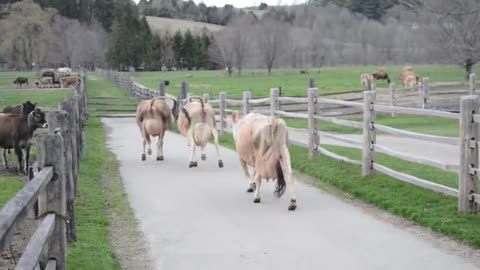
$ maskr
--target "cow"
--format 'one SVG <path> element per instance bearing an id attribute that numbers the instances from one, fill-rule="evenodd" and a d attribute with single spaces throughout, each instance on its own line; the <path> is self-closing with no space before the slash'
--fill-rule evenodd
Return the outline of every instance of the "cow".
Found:
<path id="1" fill-rule="evenodd" d="M 362 85 L 365 89 L 368 89 L 369 87 L 373 82 L 373 76 L 370 74 L 365 73 L 360 75 L 360 81 Z"/>
<path id="2" fill-rule="evenodd" d="M 388 80 L 386 81 L 390 84 L 391 81 L 388 74 L 385 69 L 380 69 L 379 71 L 372 73 L 372 77 L 376 80 Z"/>
<path id="3" fill-rule="evenodd" d="M 16 88 L 22 88 L 22 85 L 25 84 L 28 86 L 29 85 L 28 80 L 28 78 L 24 77 L 17 77 L 13 82 L 16 86 Z"/>
<path id="4" fill-rule="evenodd" d="M 37 104 L 38 103 L 31 103 L 29 100 L 24 103 L 10 106 L 5 107 L 2 112 L 8 114 L 19 114 L 28 115 L 30 112 L 34 110 Z"/>
<path id="5" fill-rule="evenodd" d="M 0 148 L 7 149 L 14 148 L 18 161 L 18 173 L 26 173 L 29 161 L 29 154 L 31 145 L 31 141 L 34 131 L 39 128 L 45 127 L 47 123 L 45 117 L 45 113 L 38 108 L 26 115 L 0 114 Z M 25 149 L 25 167 L 23 167 L 23 156 L 22 149 Z M 8 163 L 3 165 L 8 166 Z"/>
<path id="6" fill-rule="evenodd" d="M 307 69 L 301 69 L 300 72 L 300 74 L 308 74 L 309 73 Z"/>
<path id="7" fill-rule="evenodd" d="M 5 114 L 27 115 L 34 110 L 37 104 L 38 103 L 31 103 L 30 101 L 26 101 L 25 103 L 5 107 L 2 112 Z M 8 150 L 9 155 L 10 153 L 10 149 L 0 149 L 0 151 L 2 155 L 4 167 L 9 167 L 7 166 L 6 155 L 6 150 Z"/>
<path id="8" fill-rule="evenodd" d="M 405 88 L 410 88 L 413 90 L 419 83 L 419 76 L 413 73 L 409 73 L 405 75 L 404 80 L 404 84 Z"/>
<path id="9" fill-rule="evenodd" d="M 188 146 L 192 146 L 191 160 L 190 158 L 189 168 L 195 167 L 199 166 L 196 160 L 196 147 L 201 147 L 201 159 L 206 161 L 206 156 L 204 152 L 206 145 L 211 137 L 213 137 L 218 159 L 218 166 L 223 169 L 223 162 L 220 156 L 218 140 L 218 133 L 216 127 L 216 123 L 215 114 L 211 105 L 212 104 L 207 103 L 200 97 L 193 96 L 187 98 L 183 107 L 179 113 L 178 122 L 178 128 L 181 133 L 182 134 L 187 137 Z"/>
<path id="10" fill-rule="evenodd" d="M 80 81 L 80 77 L 72 76 L 67 76 L 69 77 L 64 77 L 60 78 L 61 89 L 75 84 L 79 81 Z"/>
<path id="11" fill-rule="evenodd" d="M 53 86 L 53 79 L 50 77 L 42 77 L 35 82 L 35 83 L 38 88 L 45 88 L 43 87 L 52 88 Z"/>
<path id="12" fill-rule="evenodd" d="M 143 151 L 141 159 L 144 162 L 146 159 L 145 147 L 148 142 L 148 155 L 152 155 L 150 136 L 154 137 L 158 136 L 157 149 L 157 161 L 161 161 L 164 160 L 163 151 L 163 144 L 165 132 L 169 129 L 171 125 L 178 117 L 178 111 L 176 99 L 170 99 L 174 102 L 171 109 L 165 100 L 165 97 L 158 97 L 153 99 L 141 101 L 137 108 L 136 117 L 136 121 L 142 135 L 143 141 Z"/>
<path id="13" fill-rule="evenodd" d="M 58 73 L 62 76 L 70 76 L 71 72 L 71 69 L 67 67 L 62 67 L 64 68 L 59 68 L 57 69 Z"/>
<path id="14" fill-rule="evenodd" d="M 256 113 L 250 113 L 240 119 L 237 112 L 232 113 L 233 129 L 233 135 L 240 161 L 241 166 L 249 184 L 247 192 L 254 192 L 254 203 L 260 203 L 260 187 L 262 179 L 277 179 L 274 195 L 279 198 L 284 194 L 287 182 L 291 197 L 288 210 L 292 211 L 296 209 L 296 197 L 294 193 L 292 173 L 289 150 L 288 149 L 288 129 L 284 120 Z M 252 178 L 247 167 L 254 167 L 254 173 Z"/>

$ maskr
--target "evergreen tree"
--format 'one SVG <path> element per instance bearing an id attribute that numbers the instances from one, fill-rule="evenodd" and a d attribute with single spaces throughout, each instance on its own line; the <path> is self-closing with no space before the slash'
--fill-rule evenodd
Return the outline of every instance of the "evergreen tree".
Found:
<path id="1" fill-rule="evenodd" d="M 175 59 L 178 68 L 183 68 L 183 52 L 182 50 L 184 41 L 183 40 L 183 36 L 181 32 L 179 31 L 178 31 L 174 34 L 173 41 L 173 47 L 175 54 Z"/>
<path id="2" fill-rule="evenodd" d="M 150 68 L 154 70 L 160 70 L 163 64 L 163 56 L 164 52 L 163 47 L 163 42 L 159 35 L 154 35 L 151 42 L 151 52 L 150 56 L 151 60 L 151 66 Z"/>
<path id="3" fill-rule="evenodd" d="M 106 31 L 110 32 L 111 30 L 114 17 L 115 1 L 113 0 L 96 0 L 94 4 L 94 15 L 100 23 L 105 29 Z"/>
<path id="4" fill-rule="evenodd" d="M 193 69 L 194 63 L 194 59 L 193 59 L 195 47 L 195 39 L 189 29 L 185 33 L 182 47 L 181 51 L 182 57 L 184 61 L 184 66 L 189 70 Z"/>

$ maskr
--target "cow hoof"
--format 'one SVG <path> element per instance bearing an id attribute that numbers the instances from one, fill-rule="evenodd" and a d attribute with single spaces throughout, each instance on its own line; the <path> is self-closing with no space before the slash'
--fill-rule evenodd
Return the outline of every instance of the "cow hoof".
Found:
<path id="1" fill-rule="evenodd" d="M 199 166 L 198 165 L 198 163 L 196 162 L 190 162 L 189 167 L 190 168 Z"/>
<path id="2" fill-rule="evenodd" d="M 256 187 L 256 185 L 257 184 L 254 183 L 250 184 L 250 186 L 247 190 L 248 193 L 250 193 L 254 191 Z"/>
<path id="3" fill-rule="evenodd" d="M 144 154 L 142 154 L 141 159 L 143 161 L 147 160 L 146 159 L 146 155 Z"/>
<path id="4" fill-rule="evenodd" d="M 218 163 L 219 168 L 223 168 L 224 165 L 222 160 L 219 160 Z"/>
<path id="5" fill-rule="evenodd" d="M 201 157 L 201 158 L 204 162 L 207 158 L 205 154 L 202 154 Z"/>
<path id="6" fill-rule="evenodd" d="M 147 152 L 149 156 L 150 155 L 152 154 L 152 150 L 150 149 L 149 148 Z"/>
<path id="7" fill-rule="evenodd" d="M 288 208 L 289 211 L 293 211 L 297 208 L 296 204 L 290 204 Z"/>
<path id="8" fill-rule="evenodd" d="M 260 203 L 261 199 L 260 201 L 260 198 L 255 198 L 254 201 L 254 203 Z"/>
<path id="9" fill-rule="evenodd" d="M 163 156 L 159 156 L 158 158 L 157 156 L 157 161 L 163 161 L 164 159 L 164 157 Z"/>

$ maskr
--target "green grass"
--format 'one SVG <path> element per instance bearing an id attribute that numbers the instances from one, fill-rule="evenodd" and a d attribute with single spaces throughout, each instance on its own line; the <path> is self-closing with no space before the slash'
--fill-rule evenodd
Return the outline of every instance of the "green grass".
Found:
<path id="1" fill-rule="evenodd" d="M 212 97 L 218 97 L 219 92 L 226 91 L 228 98 L 242 98 L 242 92 L 251 89 L 254 97 L 264 97 L 269 95 L 270 89 L 281 86 L 283 95 L 294 96 L 306 96 L 308 81 L 311 78 L 315 79 L 316 85 L 320 90 L 320 94 L 332 93 L 350 90 L 357 90 L 362 89 L 359 78 L 361 74 L 375 71 L 380 68 L 376 66 L 349 66 L 347 67 L 326 67 L 321 69 L 320 73 L 316 70 L 310 70 L 310 74 L 300 75 L 298 69 L 281 69 L 273 70 L 271 76 L 267 75 L 265 70 L 245 70 L 242 77 L 236 76 L 228 77 L 224 71 L 191 71 L 169 72 L 143 72 L 129 73 L 133 79 L 152 89 L 158 89 L 161 80 L 169 80 L 171 85 L 167 87 L 167 93 L 178 95 L 180 90 L 180 85 L 182 81 L 188 82 L 190 91 L 195 94 L 210 93 Z M 429 77 L 432 82 L 438 82 L 461 81 L 465 79 L 463 70 L 455 66 L 435 65 L 420 65 L 413 67 L 415 71 L 423 77 Z M 387 66 L 386 68 L 390 75 L 391 79 L 399 85 L 404 84 L 396 79 L 403 69 L 403 66 Z M 387 88 L 387 82 L 378 81 L 377 88 Z M 477 67 L 476 73 L 480 73 Z"/>
<path id="2" fill-rule="evenodd" d="M 24 180 L 19 177 L 0 176 L 0 208 L 4 206 L 10 199 L 12 199 L 15 194 L 23 187 L 25 183 Z"/>
<path id="3" fill-rule="evenodd" d="M 114 157 L 105 147 L 105 133 L 99 118 L 91 117 L 86 124 L 86 132 L 87 158 L 82 160 L 80 168 L 80 177 L 78 181 L 79 195 L 75 204 L 77 228 L 77 241 L 70 244 L 68 252 L 68 269 L 120 269 L 120 265 L 115 257 L 114 251 L 109 239 L 109 233 L 108 229 L 109 223 L 106 213 L 105 195 L 102 186 L 102 178 L 107 177 L 115 176 L 118 170 L 118 166 L 107 166 Z"/>
<path id="4" fill-rule="evenodd" d="M 0 90 L 0 110 L 3 110 L 3 108 L 10 105 L 14 105 L 22 103 L 28 100 L 34 103 L 38 103 L 38 106 L 42 108 L 57 108 L 58 103 L 73 96 L 73 90 L 45 90 L 41 89 L 29 90 L 23 90 L 19 91 L 14 89 L 10 89 L 8 90 Z"/>
<path id="5" fill-rule="evenodd" d="M 291 144 L 290 149 L 292 168 L 300 172 L 316 178 L 315 186 L 324 189 L 340 190 L 377 207 L 426 227 L 464 242 L 476 248 L 480 248 L 480 216 L 461 213 L 457 211 L 457 199 L 402 182 L 386 175 L 378 173 L 374 176 L 366 177 L 361 177 L 361 168 L 334 160 L 325 156 L 321 156 L 312 160 L 308 159 L 308 150 Z M 378 163 L 390 168 L 454 188 L 458 188 L 458 177 L 455 173 L 447 172 L 435 168 L 401 160 L 393 157 L 378 153 L 377 157 Z M 336 146 L 325 146 L 328 150 L 352 159 L 361 160 L 361 151 L 354 149 Z M 219 138 L 220 143 L 224 146 L 235 149 L 232 135 L 224 135 Z"/>
<path id="6" fill-rule="evenodd" d="M 13 83 L 14 80 L 18 77 L 26 77 L 29 79 L 29 83 L 30 87 L 34 87 L 35 86 L 34 82 L 37 78 L 38 77 L 36 73 L 32 72 L 25 71 L 23 72 L 0 72 L 0 87 L 16 87 Z"/>

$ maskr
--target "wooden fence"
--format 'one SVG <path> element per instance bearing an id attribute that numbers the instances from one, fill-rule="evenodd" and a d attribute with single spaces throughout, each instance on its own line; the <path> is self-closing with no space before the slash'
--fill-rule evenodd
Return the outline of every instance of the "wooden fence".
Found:
<path id="1" fill-rule="evenodd" d="M 20 259 L 17 263 L 16 269 L 66 269 L 67 247 L 67 240 L 76 241 L 76 227 L 74 211 L 74 203 L 77 192 L 77 188 L 80 160 L 85 149 L 85 144 L 83 140 L 83 124 L 87 117 L 86 102 L 85 76 L 82 70 L 81 75 L 81 82 L 76 84 L 74 97 L 58 104 L 58 111 L 48 112 L 48 134 L 38 136 L 36 141 L 37 151 L 37 157 L 36 166 L 28 168 L 30 181 L 0 210 L 0 251 L 4 251 L 8 247 L 13 236 L 17 230 L 24 222 L 27 215 L 35 205 L 36 218 L 42 220 L 29 241 Z"/>
<path id="2" fill-rule="evenodd" d="M 420 87 L 422 105 L 417 108 L 395 106 L 394 101 L 389 105 L 377 104 L 377 91 L 363 91 L 363 102 L 333 99 L 321 97 L 317 88 L 309 87 L 305 97 L 280 97 L 278 88 L 272 88 L 268 98 L 252 99 L 252 91 L 244 91 L 242 99 L 228 99 L 225 92 L 219 93 L 218 99 L 214 99 L 208 94 L 203 95 L 204 99 L 215 106 L 214 110 L 218 113 L 219 130 L 220 134 L 228 133 L 228 124 L 227 115 L 234 111 L 228 106 L 239 107 L 243 115 L 253 112 L 291 118 L 304 119 L 308 121 L 308 142 L 289 139 L 292 144 L 308 148 L 310 158 L 322 155 L 353 165 L 362 167 L 362 175 L 367 176 L 372 175 L 377 171 L 381 172 L 401 181 L 450 196 L 458 197 L 460 211 L 467 212 L 476 212 L 477 205 L 480 201 L 480 195 L 476 193 L 477 177 L 480 173 L 478 166 L 477 132 L 480 121 L 480 102 L 477 96 L 472 95 L 461 98 L 461 113 L 457 113 L 428 109 L 425 102 L 428 98 L 428 87 L 448 84 L 430 84 L 427 78 Z M 459 147 L 460 159 L 459 165 L 421 157 L 398 151 L 377 143 L 376 138 L 377 131 L 398 136 Z M 402 114 L 433 117 L 458 120 L 460 124 L 460 138 L 433 135 L 403 130 L 386 126 L 376 123 L 376 114 L 390 114 L 395 115 Z M 434 167 L 444 170 L 455 172 L 459 174 L 459 190 L 391 169 L 378 163 L 376 157 L 377 152 L 396 157 L 404 160 Z M 321 136 L 351 145 L 350 147 L 362 150 L 362 160 L 355 160 L 336 154 L 320 146 Z M 323 115 L 322 110 L 326 105 L 356 108 L 363 114 L 363 122 L 360 122 Z M 157 94 L 153 90 L 132 87 L 131 80 L 112 72 L 104 72 L 104 75 L 120 85 L 124 85 L 131 95 L 137 99 L 151 98 Z M 361 129 L 363 133 L 363 140 L 354 140 L 331 133 L 321 131 L 320 120 L 342 126 Z M 308 110 L 304 113 L 280 110 L 280 104 L 284 105 L 295 104 L 304 104 Z M 475 80 L 475 76 L 471 74 L 468 94 L 475 94 L 475 87 L 479 82 Z M 451 86 L 460 84 L 448 83 Z M 310 82 L 310 87 L 315 83 Z M 371 89 L 376 89 L 374 84 Z"/>

